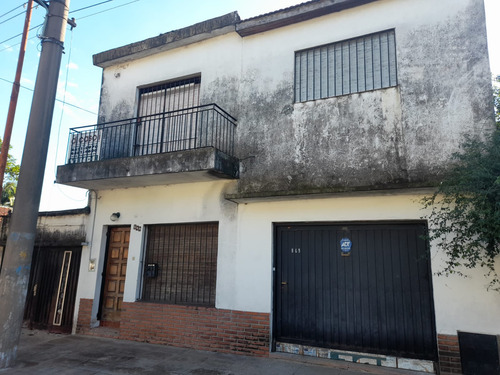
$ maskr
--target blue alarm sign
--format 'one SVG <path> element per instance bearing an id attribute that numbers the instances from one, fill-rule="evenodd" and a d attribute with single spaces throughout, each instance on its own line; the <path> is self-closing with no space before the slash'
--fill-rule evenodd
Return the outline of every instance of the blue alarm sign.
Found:
<path id="1" fill-rule="evenodd" d="M 349 256 L 351 252 L 352 244 L 351 240 L 348 238 L 343 238 L 340 241 L 341 256 Z"/>

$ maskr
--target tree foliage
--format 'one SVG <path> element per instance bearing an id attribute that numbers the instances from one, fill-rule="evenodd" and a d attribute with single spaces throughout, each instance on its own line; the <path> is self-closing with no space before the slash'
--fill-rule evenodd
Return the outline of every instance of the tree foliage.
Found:
<path id="1" fill-rule="evenodd" d="M 4 184 L 2 188 L 1 203 L 3 205 L 8 205 L 12 206 L 17 186 L 17 182 L 19 177 L 20 167 L 16 162 L 15 158 L 9 153 L 8 156 L 4 178 Z M 0 138 L 0 149 L 2 144 L 2 140 Z"/>
<path id="2" fill-rule="evenodd" d="M 456 274 L 464 276 L 463 267 L 470 268 L 483 267 L 490 282 L 488 287 L 500 291 L 500 280 L 498 272 L 495 268 L 495 263 L 500 252 L 500 87 L 494 87 L 496 129 L 488 139 L 484 141 L 467 137 L 461 146 L 461 150 L 452 156 L 453 163 L 449 172 L 433 195 L 422 199 L 423 208 L 429 209 L 431 213 L 427 216 L 430 225 L 429 240 L 436 241 L 447 257 L 445 267 L 438 273 L 443 275 Z M 495 80 L 500 83 L 500 76 Z"/>

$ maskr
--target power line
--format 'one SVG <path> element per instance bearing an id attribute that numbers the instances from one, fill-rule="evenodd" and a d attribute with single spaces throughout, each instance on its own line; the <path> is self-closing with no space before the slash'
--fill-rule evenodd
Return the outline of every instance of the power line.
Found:
<path id="1" fill-rule="evenodd" d="M 4 17 L 4 16 L 9 14 L 11 13 L 20 7 L 23 7 L 28 3 L 26 2 L 22 4 L 18 6 L 17 6 L 11 10 L 1 15 L 0 14 L 0 18 Z"/>
<path id="2" fill-rule="evenodd" d="M 21 44 L 22 43 L 15 43 L 17 44 L 9 45 L 9 46 L 4 48 L 0 50 L 0 52 L 10 49 L 17 46 Z M 36 36 L 34 36 L 30 38 L 28 38 L 28 41 L 34 39 L 38 37 L 38 36 L 34 35 Z"/>
<path id="3" fill-rule="evenodd" d="M 97 15 L 102 13 L 116 9 L 139 1 L 141 0 L 134 0 L 127 3 L 116 6 L 102 11 L 98 12 L 82 17 L 79 18 L 79 20 L 80 20 Z"/>
<path id="4" fill-rule="evenodd" d="M 1 22 L 0 21 L 0 25 L 9 21 L 19 16 L 20 15 L 22 15 L 26 13 L 26 11 L 24 11 L 22 12 L 17 14 Z"/>
<path id="5" fill-rule="evenodd" d="M 61 128 L 64 115 L 65 103 L 69 73 L 71 60 L 71 56 L 73 39 L 73 27 L 71 30 L 71 37 L 70 41 L 68 59 L 67 58 L 66 72 L 64 90 L 63 99 L 63 103 L 60 116 L 58 127 L 56 144 L 59 145 L 59 143 Z M 59 147 L 56 147 L 56 152 L 54 164 L 54 173 L 57 174 L 57 161 L 59 149 Z"/>
<path id="6" fill-rule="evenodd" d="M 105 10 L 88 15 L 80 18 L 78 19 L 80 20 L 94 16 L 99 14 L 119 8 L 139 1 L 141 0 L 134 0 L 127 3 L 116 6 Z M 115 0 L 106 0 L 83 8 L 82 8 L 69 12 L 71 13 L 101 5 Z M 0 44 L 2 44 L 18 37 L 22 35 L 22 33 L 21 33 L 0 42 Z M 43 25 L 43 23 L 40 24 L 29 29 L 30 32 L 34 29 Z M 1 50 L 0 51 L 1 52 L 5 50 L 7 50 L 11 47 L 8 47 Z M 16 7 L 14 10 L 17 9 Z"/>
<path id="7" fill-rule="evenodd" d="M 60 99 L 57 99 L 55 100 L 64 104 L 89 113 L 95 115 L 97 115 L 98 114 L 94 112 L 83 108 L 73 104 L 67 102 Z M 33 89 L 20 85 L 21 88 L 28 90 L 32 92 L 34 91 Z M 4 81 L 8 83 L 13 84 L 13 82 L 9 80 L 2 78 L 0 78 L 1 81 Z"/>
<path id="8" fill-rule="evenodd" d="M 7 50 L 8 50 L 21 44 L 21 42 L 11 45 L 9 45 L 9 46 L 2 49 L 0 49 L 0 52 Z M 33 36 L 33 37 L 27 39 L 30 40 L 37 38 L 37 36 Z"/>
<path id="9" fill-rule="evenodd" d="M 75 13 L 79 11 L 87 9 L 100 5 L 113 1 L 114 0 L 108 0 L 98 3 L 94 4 L 86 7 L 75 10 L 68 12 L 71 14 Z"/>
<path id="10" fill-rule="evenodd" d="M 21 33 L 19 34 L 18 34 L 5 40 L 0 42 L 0 44 L 2 44 L 13 39 L 22 35 L 22 33 Z M 43 25 L 45 23 L 42 23 L 29 29 L 29 31 L 31 31 Z M 139 0 L 135 0 L 137 1 Z"/>

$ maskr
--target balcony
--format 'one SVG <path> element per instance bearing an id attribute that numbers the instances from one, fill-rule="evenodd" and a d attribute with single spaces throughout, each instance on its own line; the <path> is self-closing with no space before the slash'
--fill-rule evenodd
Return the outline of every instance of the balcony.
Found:
<path id="1" fill-rule="evenodd" d="M 56 182 L 62 184 L 89 189 L 102 189 L 144 186 L 206 181 L 223 178 L 236 179 L 239 175 L 239 161 L 234 155 L 234 143 L 237 120 L 215 104 L 210 104 L 191 108 L 83 127 L 70 129 L 66 165 L 58 166 Z"/>

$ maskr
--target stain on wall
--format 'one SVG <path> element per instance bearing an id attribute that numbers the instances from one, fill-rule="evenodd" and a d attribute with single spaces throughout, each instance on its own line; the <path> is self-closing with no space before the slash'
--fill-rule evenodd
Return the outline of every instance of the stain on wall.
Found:
<path id="1" fill-rule="evenodd" d="M 450 11 L 450 17 L 434 22 L 407 22 L 395 19 L 398 79 L 396 87 L 294 104 L 293 47 L 271 51 L 266 55 L 257 48 L 259 40 L 267 40 L 267 34 L 263 33 L 244 39 L 231 39 L 227 47 L 236 50 L 225 75 L 215 75 L 221 68 L 204 64 L 203 54 L 208 52 L 200 42 L 198 65 L 194 64 L 193 72 L 201 72 L 202 80 L 201 104 L 216 103 L 238 120 L 235 152 L 240 161 L 240 176 L 237 192 L 243 194 L 285 192 L 307 193 L 325 191 L 360 190 L 429 186 L 437 184 L 448 167 L 451 154 L 456 151 L 465 134 L 483 138 L 493 128 L 490 81 L 485 32 L 485 17 L 481 1 L 469 0 L 463 11 Z M 125 93 L 118 89 L 126 77 L 124 67 L 107 67 L 102 94 L 100 113 L 108 121 L 133 117 L 137 91 L 135 87 L 128 87 Z M 243 48 L 244 52 L 240 58 L 235 54 Z M 120 68 L 121 76 L 117 78 L 116 73 Z M 159 71 L 158 82 L 163 79 Z"/>

